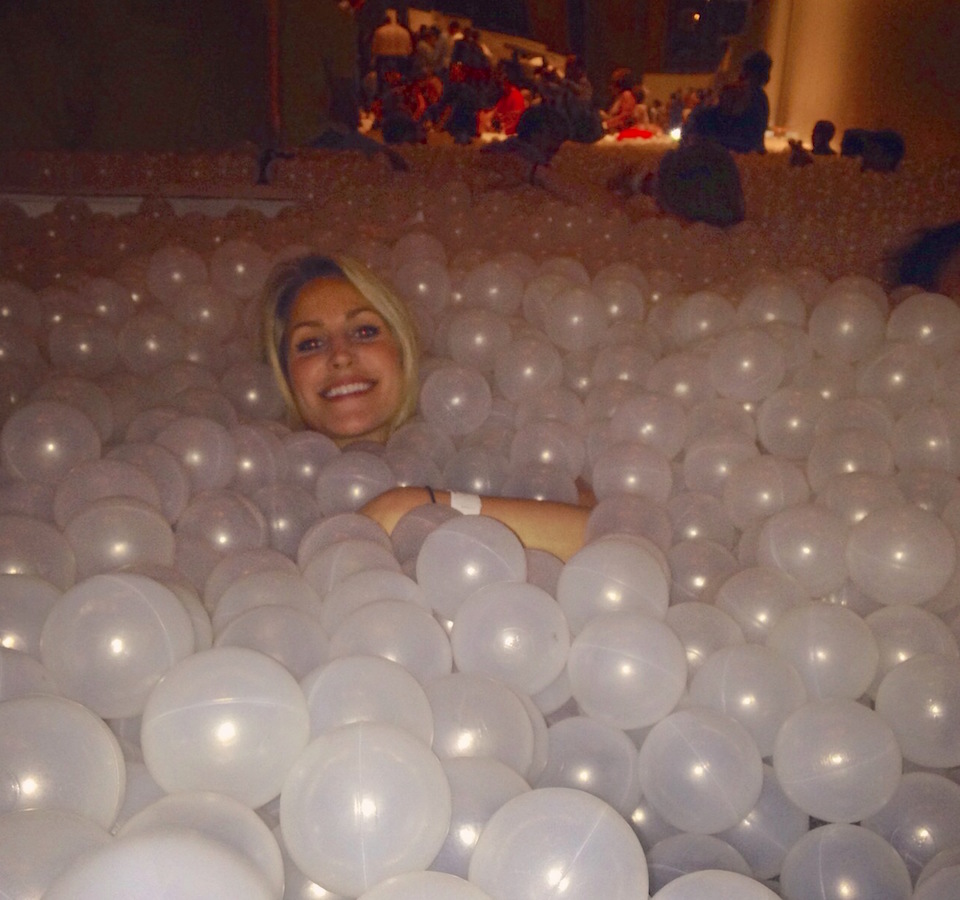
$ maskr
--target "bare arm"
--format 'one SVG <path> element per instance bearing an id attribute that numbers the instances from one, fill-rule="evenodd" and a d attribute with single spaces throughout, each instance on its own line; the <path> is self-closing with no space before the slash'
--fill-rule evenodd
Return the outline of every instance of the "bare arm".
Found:
<path id="1" fill-rule="evenodd" d="M 565 561 L 582 547 L 587 520 L 590 512 L 589 507 L 556 502 L 494 497 L 482 497 L 481 514 L 494 518 L 510 528 L 527 548 L 545 550 Z M 402 516 L 417 506 L 431 503 L 430 495 L 425 488 L 399 487 L 388 491 L 366 504 L 360 511 L 379 523 L 390 534 Z M 450 505 L 450 494 L 445 491 L 434 491 L 438 504 Z"/>

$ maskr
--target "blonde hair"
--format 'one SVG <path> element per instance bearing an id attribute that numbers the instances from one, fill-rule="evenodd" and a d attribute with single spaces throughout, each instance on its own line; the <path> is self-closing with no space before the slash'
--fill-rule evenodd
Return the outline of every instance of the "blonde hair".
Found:
<path id="1" fill-rule="evenodd" d="M 346 280 L 368 301 L 373 309 L 383 318 L 399 347 L 402 379 L 402 400 L 390 425 L 391 433 L 415 412 L 418 398 L 419 378 L 419 345 L 415 323 L 408 308 L 386 283 L 360 262 L 348 257 L 329 257 L 311 253 L 279 264 L 268 279 L 263 295 L 262 318 L 262 335 L 266 360 L 270 366 L 286 403 L 290 426 L 303 428 L 304 424 L 291 389 L 287 364 L 287 332 L 291 310 L 302 288 L 318 279 Z"/>

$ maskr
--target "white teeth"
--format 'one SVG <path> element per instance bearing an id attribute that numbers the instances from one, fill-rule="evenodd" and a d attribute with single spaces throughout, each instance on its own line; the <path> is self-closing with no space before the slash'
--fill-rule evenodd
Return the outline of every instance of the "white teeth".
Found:
<path id="1" fill-rule="evenodd" d="M 372 388 L 373 382 L 358 382 L 349 384 L 337 386 L 328 390 L 323 392 L 322 396 L 329 399 L 363 392 Z"/>

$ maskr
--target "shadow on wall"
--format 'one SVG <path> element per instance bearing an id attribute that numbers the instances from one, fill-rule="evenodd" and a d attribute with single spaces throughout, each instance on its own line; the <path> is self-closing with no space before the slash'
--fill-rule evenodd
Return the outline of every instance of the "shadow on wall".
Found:
<path id="1" fill-rule="evenodd" d="M 266 61 L 266 24 L 261 0 L 165 0 L 0 0 L 0 150 L 24 149 L 117 150 L 227 148 L 247 139 L 259 140 L 265 135 L 267 116 Z"/>

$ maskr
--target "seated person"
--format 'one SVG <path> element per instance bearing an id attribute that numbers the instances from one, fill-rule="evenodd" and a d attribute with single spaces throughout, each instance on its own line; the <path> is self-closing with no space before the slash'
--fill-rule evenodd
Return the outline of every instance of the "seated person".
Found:
<path id="1" fill-rule="evenodd" d="M 898 132 L 887 129 L 874 131 L 865 129 L 855 128 L 845 130 L 841 142 L 841 156 L 861 157 L 861 171 L 894 172 L 905 154 L 905 142 Z"/>
<path id="2" fill-rule="evenodd" d="M 481 113 L 481 131 L 498 133 L 509 136 L 516 133 L 518 123 L 526 107 L 526 100 L 518 87 L 510 78 L 506 68 L 501 66 L 496 71 L 495 78 L 500 94 L 496 103 L 492 108 Z"/>
<path id="3" fill-rule="evenodd" d="M 745 205 L 739 171 L 730 152 L 719 144 L 696 135 L 686 134 L 677 148 L 669 151 L 663 156 L 656 174 L 631 167 L 613 177 L 607 187 L 624 199 L 642 193 L 653 198 L 662 214 L 674 217 L 686 223 L 701 222 L 720 227 L 728 227 L 744 220 Z"/>
<path id="4" fill-rule="evenodd" d="M 631 71 L 625 68 L 617 68 L 611 76 L 611 87 L 615 96 L 611 105 L 606 111 L 601 113 L 605 130 L 609 133 L 616 133 L 634 125 L 635 121 L 634 117 L 637 104 L 637 98 L 633 91 L 633 77 Z"/>
<path id="5" fill-rule="evenodd" d="M 812 132 L 812 153 L 815 155 L 835 155 L 835 152 L 830 145 L 830 143 L 835 135 L 836 129 L 833 123 L 828 120 L 820 120 L 814 124 Z"/>
<path id="6" fill-rule="evenodd" d="M 712 105 L 703 104 L 694 108 L 687 120 L 684 132 L 694 132 L 719 144 L 734 152 L 747 153 L 752 152 L 765 153 L 764 139 L 769 119 L 769 101 L 763 89 L 769 80 L 772 61 L 768 54 L 761 50 L 750 55 L 743 61 L 738 81 L 723 88 L 716 103 Z"/>
<path id="7" fill-rule="evenodd" d="M 911 243 L 897 255 L 894 261 L 894 280 L 897 284 L 916 286 L 928 292 L 937 293 L 960 300 L 960 219 L 938 227 L 926 230 L 917 235 Z"/>
<path id="8" fill-rule="evenodd" d="M 419 351 L 414 322 L 407 308 L 384 283 L 356 261 L 309 255 L 281 264 L 272 274 L 264 294 L 263 317 L 265 351 L 287 405 L 291 424 L 327 435 L 340 447 L 359 441 L 385 443 L 391 433 L 413 415 L 417 405 Z M 566 560 L 582 546 L 590 508 L 556 502 L 473 496 L 415 487 L 397 487 L 374 499 L 361 510 L 391 533 L 402 516 L 415 507 L 433 502 L 493 517 L 512 529 L 527 547 L 542 549 Z"/>

